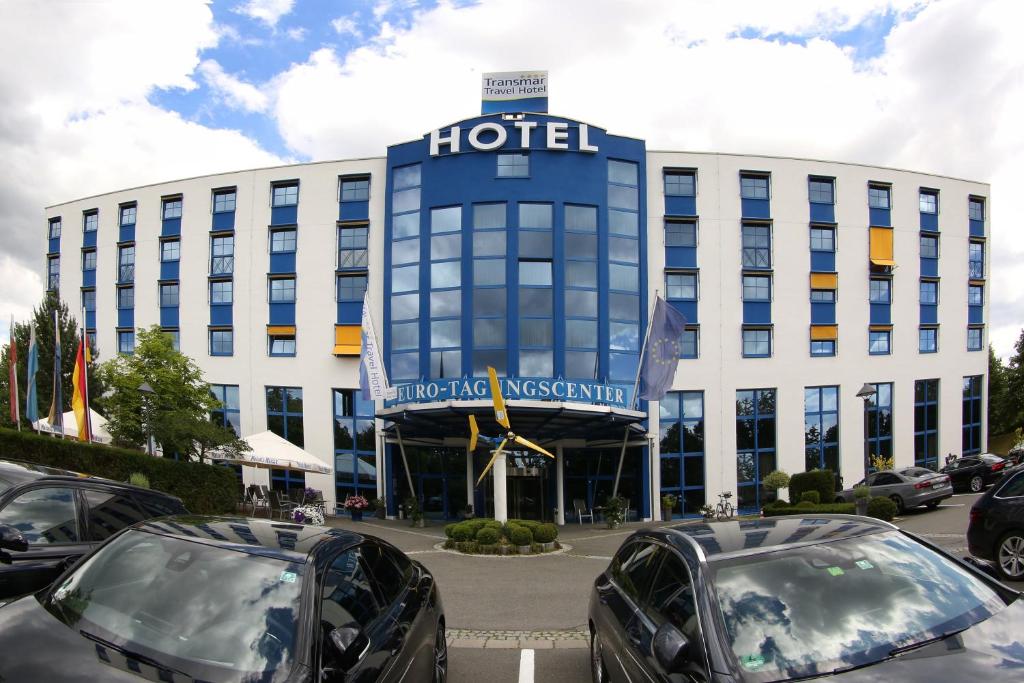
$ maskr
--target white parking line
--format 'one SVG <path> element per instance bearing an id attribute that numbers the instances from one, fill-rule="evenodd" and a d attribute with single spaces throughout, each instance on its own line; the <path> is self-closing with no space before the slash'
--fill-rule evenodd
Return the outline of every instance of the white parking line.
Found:
<path id="1" fill-rule="evenodd" d="M 518 683 L 534 683 L 534 649 L 523 649 L 521 652 Z"/>
<path id="2" fill-rule="evenodd" d="M 963 507 L 966 505 L 964 504 L 941 504 L 936 507 L 942 508 L 946 508 Z"/>

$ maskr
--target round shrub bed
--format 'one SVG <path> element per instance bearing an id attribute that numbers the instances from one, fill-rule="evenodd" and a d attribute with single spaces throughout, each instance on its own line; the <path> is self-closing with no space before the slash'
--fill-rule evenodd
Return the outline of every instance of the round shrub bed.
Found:
<path id="1" fill-rule="evenodd" d="M 462 553 L 492 555 L 527 554 L 540 554 L 553 551 L 560 548 L 556 541 L 559 529 L 554 524 L 528 520 L 511 519 L 503 524 L 493 519 L 485 518 L 474 518 L 446 525 L 444 531 L 448 540 L 443 544 L 443 548 L 456 550 Z"/>

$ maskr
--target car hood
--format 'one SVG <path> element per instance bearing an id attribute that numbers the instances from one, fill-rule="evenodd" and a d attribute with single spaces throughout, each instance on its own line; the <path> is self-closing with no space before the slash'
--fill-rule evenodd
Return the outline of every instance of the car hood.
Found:
<path id="1" fill-rule="evenodd" d="M 0 659 L 0 681 L 46 681 L 54 683 L 89 680 L 138 683 L 143 680 L 168 680 L 177 683 L 193 680 L 187 676 L 176 674 L 172 677 L 158 678 L 158 672 L 152 667 L 132 661 L 139 673 L 132 673 L 124 656 L 115 651 L 105 649 L 64 624 L 42 607 L 33 594 L 0 606 L 0 652 L 6 653 Z M 101 659 L 101 650 L 109 661 Z"/>
<path id="2" fill-rule="evenodd" d="M 844 683 L 862 683 L 882 681 L 900 681 L 904 683 L 934 683 L 938 681 L 999 680 L 1024 680 L 1024 599 L 1019 599 L 999 613 L 950 638 L 906 653 L 889 660 L 826 678 Z"/>

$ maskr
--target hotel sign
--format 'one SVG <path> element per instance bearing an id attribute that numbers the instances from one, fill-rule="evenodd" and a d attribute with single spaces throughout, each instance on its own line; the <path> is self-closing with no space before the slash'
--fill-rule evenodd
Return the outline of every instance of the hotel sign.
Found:
<path id="1" fill-rule="evenodd" d="M 492 121 L 480 123 L 469 130 L 466 141 L 473 150 L 482 151 L 491 151 L 504 148 L 530 150 L 534 134 L 542 137 L 546 149 L 595 153 L 599 151 L 598 145 L 590 144 L 588 124 L 578 123 L 578 140 L 575 148 L 570 147 L 569 123 L 564 121 L 553 121 L 541 122 L 522 119 L 511 122 L 511 130 L 501 123 Z M 429 133 L 430 156 L 435 157 L 440 155 L 443 147 L 447 153 L 455 154 L 462 151 L 461 126 L 451 126 L 445 135 L 439 128 Z"/>
<path id="2" fill-rule="evenodd" d="M 606 384 L 598 382 L 585 382 L 556 379 L 534 379 L 500 378 L 502 394 L 506 400 L 527 400 L 560 401 L 603 404 L 621 408 L 628 408 L 629 390 L 624 386 Z M 484 378 L 465 378 L 461 379 L 450 379 L 400 385 L 393 387 L 397 392 L 397 398 L 386 403 L 387 407 L 409 403 L 437 402 L 452 400 L 490 400 L 491 396 L 488 379 Z"/>
<path id="3" fill-rule="evenodd" d="M 482 114 L 506 112 L 548 112 L 548 71 L 525 71 L 523 72 L 508 72 L 486 73 L 482 74 Z"/>

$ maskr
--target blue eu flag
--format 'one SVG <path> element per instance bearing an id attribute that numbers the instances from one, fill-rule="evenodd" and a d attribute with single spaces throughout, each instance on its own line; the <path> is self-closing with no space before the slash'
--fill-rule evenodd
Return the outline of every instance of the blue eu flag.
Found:
<path id="1" fill-rule="evenodd" d="M 642 360 L 640 398 L 652 401 L 660 401 L 672 385 L 681 350 L 681 340 L 686 324 L 686 320 L 682 313 L 658 296 L 652 318 L 649 338 Z"/>

